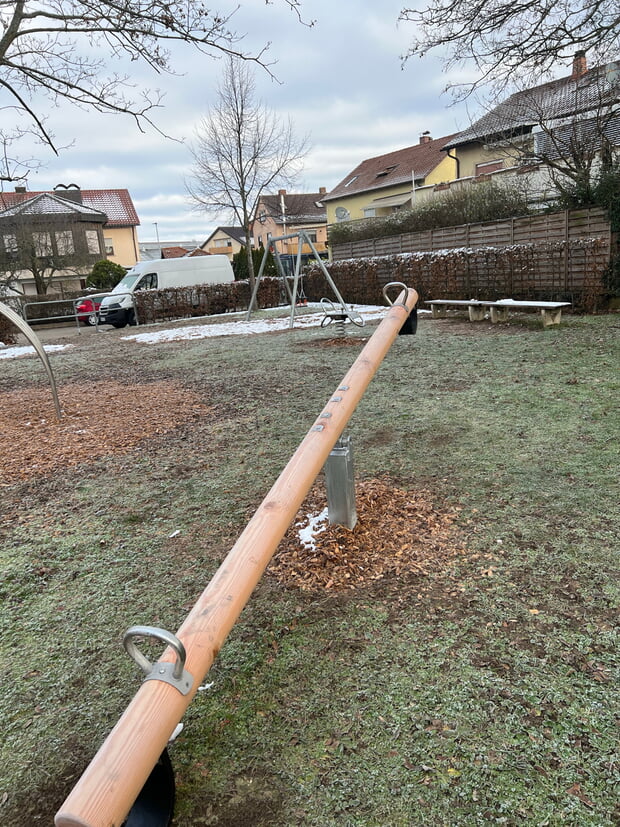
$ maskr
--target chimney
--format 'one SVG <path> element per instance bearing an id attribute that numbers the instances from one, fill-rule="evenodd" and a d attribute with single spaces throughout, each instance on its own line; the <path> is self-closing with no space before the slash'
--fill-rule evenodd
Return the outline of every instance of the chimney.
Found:
<path id="1" fill-rule="evenodd" d="M 319 190 L 319 194 L 322 195 L 326 194 L 326 188 L 324 187 L 320 187 Z"/>
<path id="2" fill-rule="evenodd" d="M 419 142 L 420 144 L 424 144 L 432 141 L 432 139 L 431 135 L 429 131 L 425 131 L 420 135 Z"/>
<path id="3" fill-rule="evenodd" d="M 75 184 L 63 185 L 65 184 L 59 184 L 54 187 L 54 193 L 65 199 L 82 205 L 82 196 L 80 187 Z"/>
<path id="4" fill-rule="evenodd" d="M 573 60 L 571 79 L 577 79 L 585 75 L 587 71 L 587 64 L 586 53 L 583 49 L 575 53 Z"/>
<path id="5" fill-rule="evenodd" d="M 15 186 L 15 192 L 18 193 L 26 193 L 26 191 L 27 191 L 25 186 Z"/>

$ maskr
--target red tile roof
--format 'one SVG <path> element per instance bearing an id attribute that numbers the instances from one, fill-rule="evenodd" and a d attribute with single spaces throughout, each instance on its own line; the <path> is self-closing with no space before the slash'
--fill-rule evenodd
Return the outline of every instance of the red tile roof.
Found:
<path id="1" fill-rule="evenodd" d="M 124 189 L 117 189 L 113 190 L 70 190 L 70 192 L 80 192 L 83 205 L 107 214 L 107 220 L 105 227 L 119 227 L 138 226 L 140 222 L 128 190 Z M 47 194 L 63 197 L 64 190 L 53 190 L 55 191 L 4 192 L 0 193 L 0 209 L 7 209 L 38 195 Z"/>
<path id="2" fill-rule="evenodd" d="M 399 184 L 411 183 L 413 173 L 417 182 L 425 177 L 447 156 L 441 149 L 455 136 L 449 135 L 438 139 L 434 139 L 372 158 L 363 161 L 342 180 L 331 192 L 321 198 L 324 202 L 331 200 Z"/>
<path id="3" fill-rule="evenodd" d="M 182 247 L 178 246 L 174 246 L 172 247 L 166 247 L 161 249 L 161 257 L 164 259 L 169 259 L 187 256 L 188 250 Z"/>
<path id="4" fill-rule="evenodd" d="M 188 256 L 191 257 L 203 256 L 207 256 L 211 255 L 210 253 L 198 247 L 188 253 Z"/>

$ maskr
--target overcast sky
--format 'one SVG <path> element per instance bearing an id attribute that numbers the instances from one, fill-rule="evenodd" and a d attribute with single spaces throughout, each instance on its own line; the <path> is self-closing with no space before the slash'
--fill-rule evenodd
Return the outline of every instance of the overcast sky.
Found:
<path id="1" fill-rule="evenodd" d="M 412 35 L 411 24 L 396 23 L 403 0 L 304 0 L 304 16 L 317 22 L 310 28 L 303 26 L 281 0 L 267 6 L 263 0 L 245 0 L 234 19 L 237 30 L 248 32 L 243 47 L 250 50 L 271 41 L 269 54 L 280 83 L 273 82 L 266 73 L 256 69 L 258 95 L 284 117 L 290 116 L 299 135 L 309 134 L 311 148 L 295 191 L 316 192 L 322 185 L 329 191 L 363 159 L 418 143 L 420 134 L 428 129 L 434 139 L 464 129 L 471 120 L 464 106 L 454 107 L 442 90 L 448 80 L 437 59 L 411 60 L 402 68 L 400 59 Z M 154 132 L 141 134 L 129 117 L 104 115 L 67 108 L 51 109 L 48 124 L 60 145 L 75 143 L 28 178 L 28 190 L 51 189 L 58 183 L 75 183 L 85 189 L 128 188 L 140 217 L 139 241 L 162 241 L 195 240 L 201 244 L 217 225 L 231 223 L 229 216 L 209 216 L 190 209 L 184 182 L 191 174 L 192 161 L 187 145 L 199 120 L 209 111 L 222 69 L 222 61 L 210 59 L 186 47 L 176 51 L 175 63 L 179 77 L 139 75 L 136 80 L 166 91 L 165 102 L 156 119 L 162 129 L 180 139 L 175 143 Z M 217 5 L 221 10 L 235 5 L 224 0 Z"/>

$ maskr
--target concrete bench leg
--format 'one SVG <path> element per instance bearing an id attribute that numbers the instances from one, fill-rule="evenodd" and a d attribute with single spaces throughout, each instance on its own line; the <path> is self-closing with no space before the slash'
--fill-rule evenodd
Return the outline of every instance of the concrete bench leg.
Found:
<path id="1" fill-rule="evenodd" d="M 551 309 L 541 308 L 541 312 L 543 327 L 547 328 L 546 327 L 554 325 L 559 325 L 561 320 L 562 308 L 555 309 Z"/>
<path id="2" fill-rule="evenodd" d="M 485 307 L 469 306 L 468 310 L 469 314 L 469 320 L 473 322 L 476 321 L 483 321 L 485 317 Z"/>
<path id="3" fill-rule="evenodd" d="M 508 320 L 508 308 L 490 307 L 491 319 L 492 323 L 496 323 Z"/>

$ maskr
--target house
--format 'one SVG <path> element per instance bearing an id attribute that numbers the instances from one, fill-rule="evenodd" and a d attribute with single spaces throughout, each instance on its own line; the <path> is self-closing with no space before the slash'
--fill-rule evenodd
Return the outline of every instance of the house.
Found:
<path id="1" fill-rule="evenodd" d="M 364 160 L 354 169 L 329 193 L 322 198 L 326 206 L 328 224 L 345 221 L 385 215 L 402 208 L 411 208 L 413 199 L 419 197 L 418 188 L 426 188 L 427 194 L 437 184 L 452 180 L 456 173 L 456 162 L 443 151 L 443 147 L 454 135 L 434 139 L 426 132 L 420 136 L 418 144 Z"/>
<path id="2" fill-rule="evenodd" d="M 140 259 L 137 232 L 140 222 L 129 192 L 125 189 L 83 190 L 73 183 L 69 185 L 58 185 L 48 194 L 63 198 L 100 212 L 106 215 L 106 221 L 103 227 L 104 237 L 104 245 L 100 258 L 106 258 L 124 267 L 131 267 Z M 44 193 L 41 192 L 28 192 L 25 187 L 16 187 L 14 192 L 0 192 L 0 209 L 7 209 Z"/>
<path id="3" fill-rule="evenodd" d="M 216 228 L 206 240 L 200 245 L 200 249 L 211 254 L 216 254 L 225 255 L 232 261 L 234 255 L 238 253 L 246 244 L 245 232 L 242 227 L 234 226 L 221 226 Z"/>
<path id="4" fill-rule="evenodd" d="M 57 291 L 79 289 L 86 286 L 86 279 L 94 264 L 105 257 L 104 229 L 108 219 L 105 213 L 67 197 L 49 193 L 40 193 L 18 202 L 0 212 L 0 286 L 7 291 L 28 294 L 46 293 L 50 287 Z"/>
<path id="5" fill-rule="evenodd" d="M 195 239 L 190 240 L 172 241 L 139 242 L 139 261 L 147 261 L 158 260 L 163 258 L 170 257 L 170 253 L 166 254 L 165 251 L 175 250 L 177 254 L 173 257 L 183 256 L 197 249 L 197 243 Z"/>
<path id="6" fill-rule="evenodd" d="M 190 257 L 211 255 L 209 253 L 199 248 L 193 247 L 189 249 L 179 246 L 173 246 L 169 247 L 161 247 L 161 259 L 168 259 L 184 257 Z"/>
<path id="7" fill-rule="evenodd" d="M 452 186 L 493 176 L 505 180 L 510 176 L 528 174 L 533 199 L 546 202 L 554 189 L 549 170 L 555 166 L 569 166 L 577 160 L 590 165 L 605 143 L 614 148 L 620 147 L 620 61 L 588 69 L 585 52 L 579 51 L 574 58 L 570 75 L 513 94 L 473 123 L 470 127 L 444 143 L 443 149 L 456 157 L 457 174 Z"/>
<path id="8" fill-rule="evenodd" d="M 284 189 L 279 190 L 277 195 L 262 195 L 258 202 L 252 223 L 252 239 L 254 247 L 266 246 L 268 236 L 277 238 L 282 236 L 293 235 L 301 230 L 306 231 L 317 252 L 324 253 L 327 248 L 327 228 L 326 211 L 322 201 L 326 193 L 326 187 L 321 187 L 317 193 L 289 193 Z M 275 243 L 279 253 L 294 255 L 298 253 L 298 239 L 292 239 Z M 312 252 L 307 244 L 303 246 L 302 253 L 306 255 Z"/>

